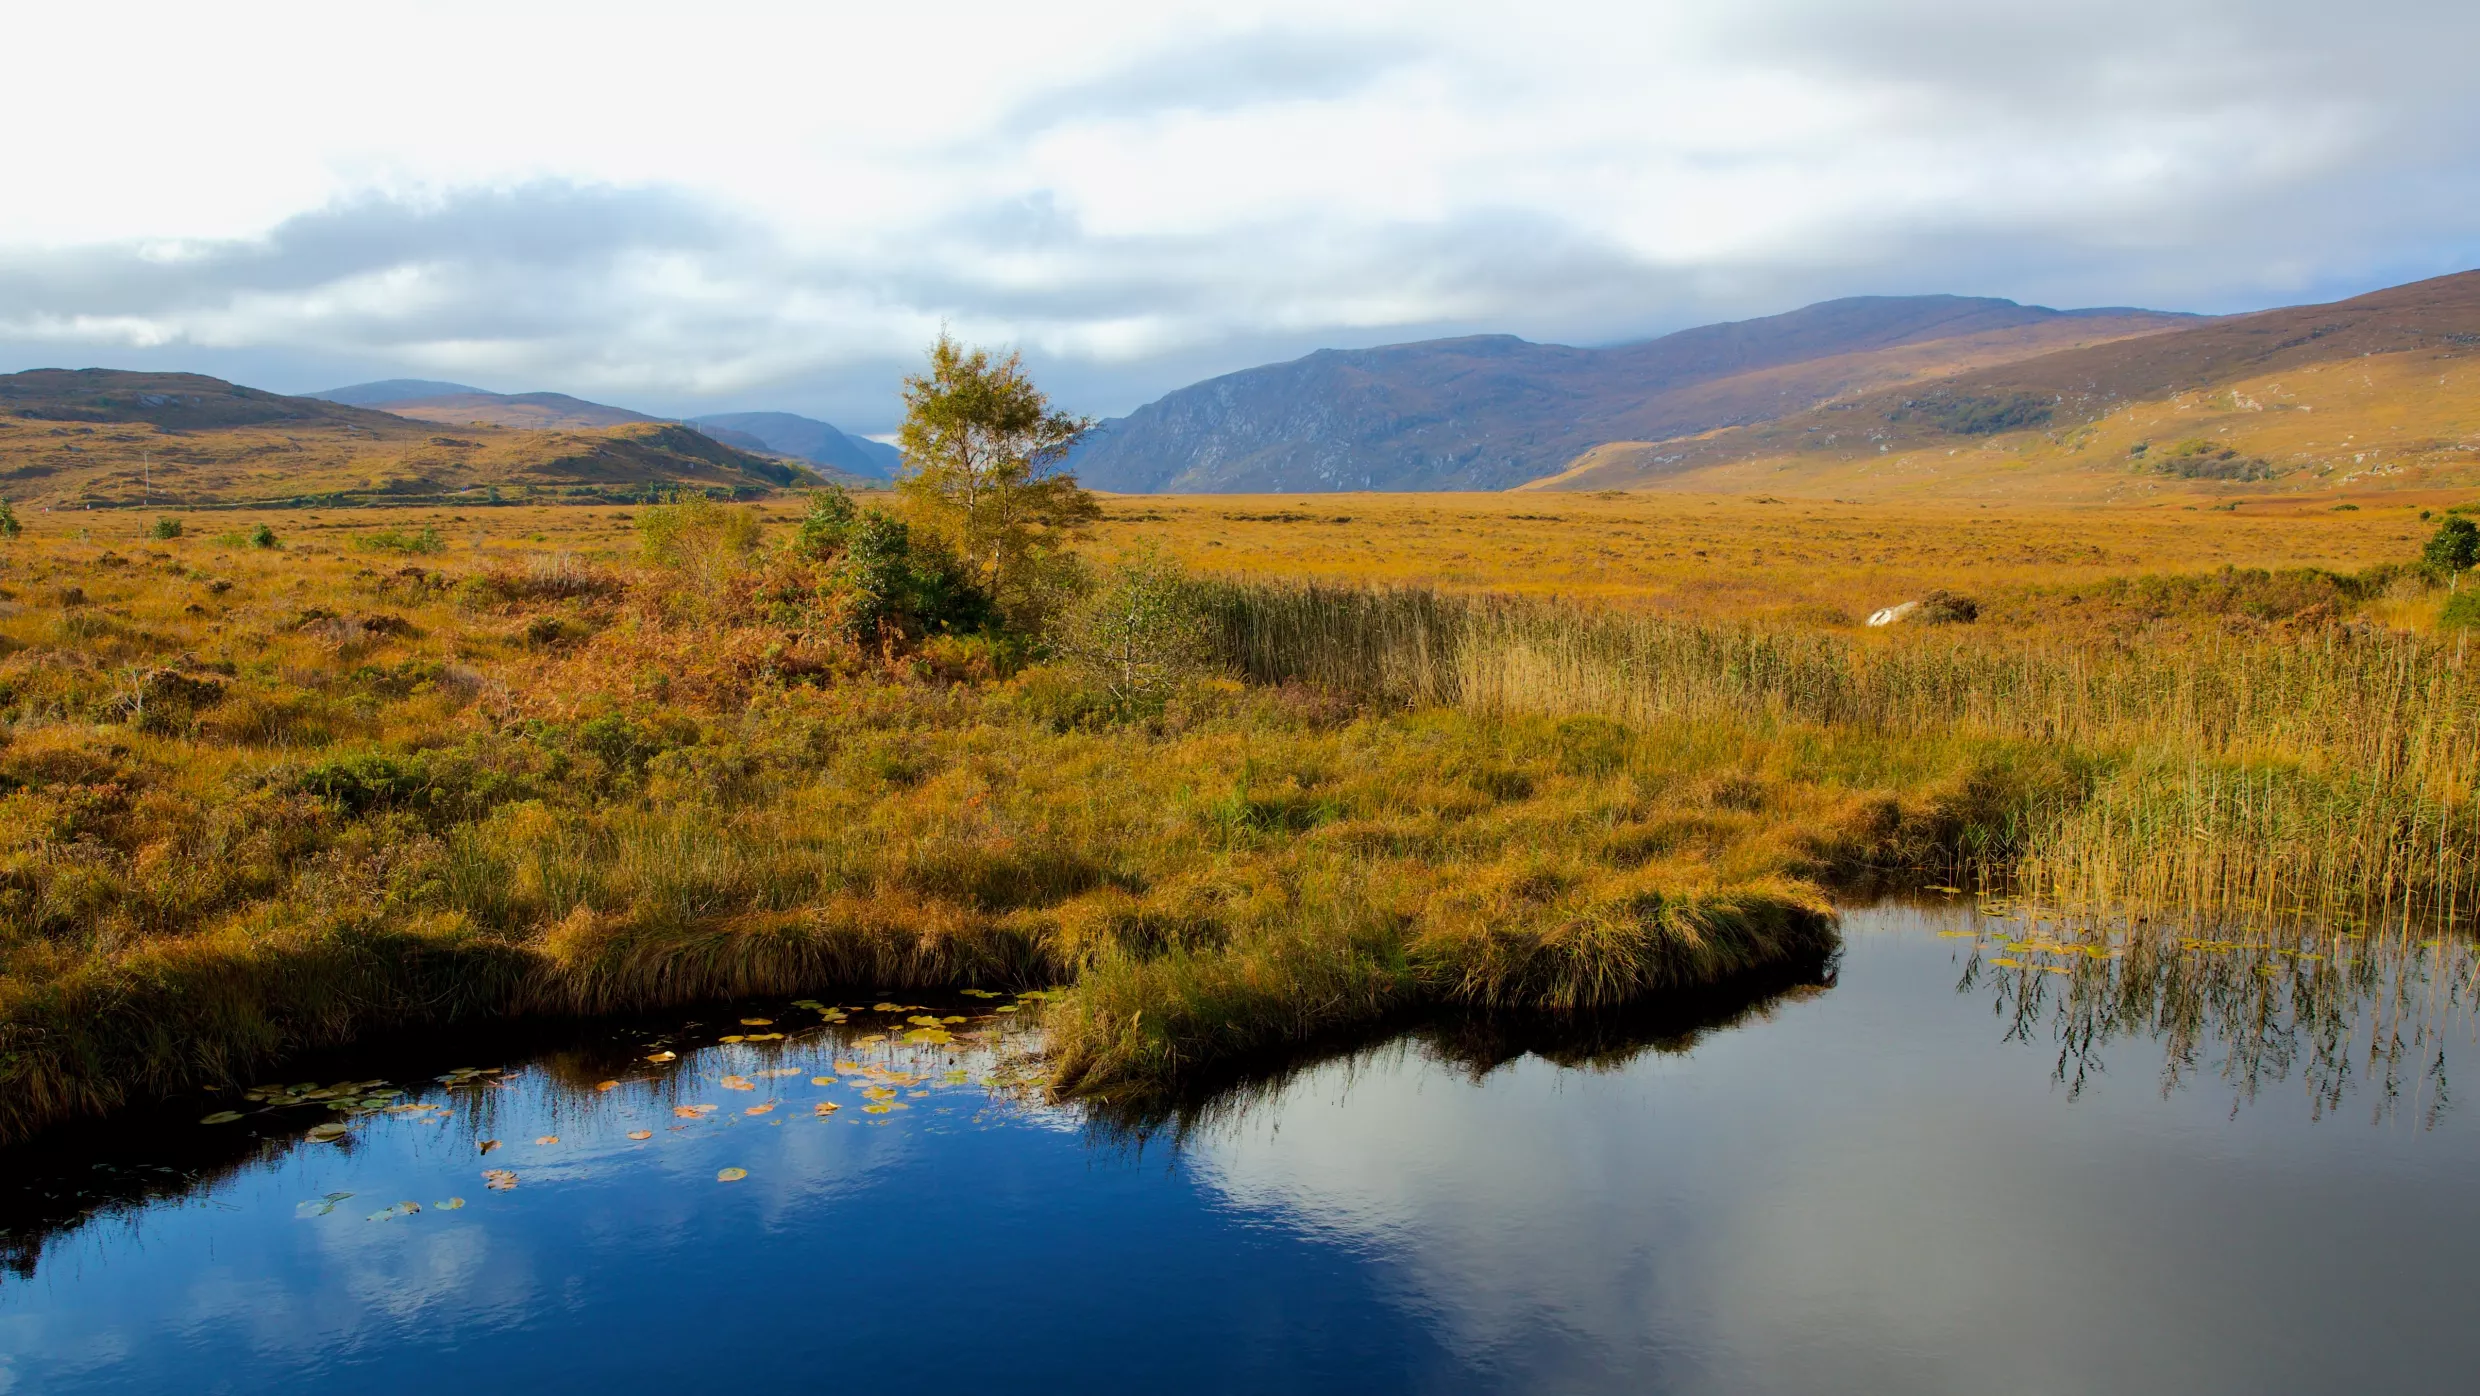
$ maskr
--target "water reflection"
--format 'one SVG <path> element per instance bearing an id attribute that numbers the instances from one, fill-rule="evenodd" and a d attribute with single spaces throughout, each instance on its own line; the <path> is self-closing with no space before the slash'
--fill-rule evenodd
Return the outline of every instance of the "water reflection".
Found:
<path id="1" fill-rule="evenodd" d="M 2238 924 L 2204 926 L 2132 916 L 2079 918 L 1999 901 L 1980 906 L 1967 925 L 1938 932 L 1969 944 L 1958 991 L 1988 993 L 2010 1041 L 2055 1051 L 2054 1079 L 2074 1095 L 2104 1069 L 2113 1048 L 2161 1052 L 2159 1088 L 2163 1096 L 2212 1078 L 2228 1089 L 2233 1114 L 2271 1085 L 2297 1079 L 2316 1118 L 2367 1089 L 2372 1117 L 2380 1122 L 2401 1108 L 2432 1127 L 2450 1106 L 2447 1043 L 2472 1038 L 2474 1000 L 2480 997 L 2480 955 L 2470 940 L 2402 926 L 2355 931 Z"/>
<path id="2" fill-rule="evenodd" d="M 2375 931 L 2312 938 L 2049 918 L 2025 907 L 1963 904 L 1855 912 L 1835 962 L 1637 1015 L 1564 1022 L 1481 1017 L 1431 1022 L 1377 1045 L 1334 1044 L 1152 1112 L 1085 1116 L 1026 1091 L 1041 1002 L 747 1004 L 679 1020 L 526 1029 L 303 1064 L 279 1088 L 203 1101 L 5 1158 L 14 1276 L 0 1278 L 0 1390 L 286 1390 L 346 1378 L 371 1395 L 458 1385 L 665 1392 L 887 1371 L 1040 1390 L 2234 1391 L 2461 1388 L 2480 1343 L 2460 1314 L 2469 1246 L 2480 1237 L 2480 1132 L 2449 1107 L 2445 1083 L 2473 1036 L 2471 948 Z"/>

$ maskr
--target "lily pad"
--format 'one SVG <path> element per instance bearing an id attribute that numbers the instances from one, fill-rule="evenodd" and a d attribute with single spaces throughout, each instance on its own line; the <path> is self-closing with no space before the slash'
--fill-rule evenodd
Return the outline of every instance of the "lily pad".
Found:
<path id="1" fill-rule="evenodd" d="M 243 1118 L 242 1112 L 226 1110 L 212 1113 L 201 1118 L 200 1123 L 204 1125 L 216 1125 L 234 1122 Z"/>
<path id="2" fill-rule="evenodd" d="M 499 1191 L 513 1190 L 518 1184 L 518 1176 L 514 1171 L 506 1169 L 489 1169 L 482 1172 L 488 1189 Z"/>
<path id="3" fill-rule="evenodd" d="M 744 1077 L 737 1075 L 726 1075 L 720 1079 L 719 1083 L 723 1088 L 732 1090 L 749 1091 L 755 1089 L 754 1083 Z"/>
<path id="4" fill-rule="evenodd" d="M 757 1116 L 767 1114 L 776 1108 L 777 1102 L 768 1102 L 746 1108 L 744 1114 L 750 1116 Z"/>
<path id="5" fill-rule="evenodd" d="M 460 1197 L 452 1197 L 444 1201 L 434 1202 L 433 1207 L 438 1210 L 455 1210 L 463 1208 L 466 1204 L 465 1200 Z"/>
<path id="6" fill-rule="evenodd" d="M 677 1059 L 677 1053 L 667 1050 L 648 1055 L 645 1059 L 650 1062 L 657 1063 L 669 1062 Z"/>
<path id="7" fill-rule="evenodd" d="M 739 1020 L 742 1026 L 770 1026 L 773 1022 L 772 1018 L 758 1017 L 746 1017 Z"/>
<path id="8" fill-rule="evenodd" d="M 616 1089 L 620 1083 L 615 1078 L 596 1083 L 595 1089 L 599 1092 L 606 1092 Z"/>
<path id="9" fill-rule="evenodd" d="M 339 1122 L 328 1122 L 313 1127 L 306 1132 L 305 1138 L 317 1142 L 329 1142 L 345 1137 L 349 1132 L 349 1126 Z"/>
<path id="10" fill-rule="evenodd" d="M 626 1138 L 642 1141 L 651 1138 L 651 1131 L 641 1129 L 627 1132 Z"/>
<path id="11" fill-rule="evenodd" d="M 717 1175 L 717 1181 L 726 1183 L 744 1180 L 749 1176 L 746 1169 L 737 1167 L 729 1167 L 719 1171 Z"/>

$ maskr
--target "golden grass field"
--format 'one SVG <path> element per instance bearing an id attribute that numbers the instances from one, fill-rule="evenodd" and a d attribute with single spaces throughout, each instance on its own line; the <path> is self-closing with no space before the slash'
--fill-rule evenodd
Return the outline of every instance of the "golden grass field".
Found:
<path id="1" fill-rule="evenodd" d="M 1247 1057 L 1446 1008 L 1568 1012 L 1811 960 L 1831 943 L 1823 908 L 1858 888 L 1988 876 L 2083 900 L 2136 896 L 2272 916 L 2456 915 L 2480 890 L 2480 680 L 2453 634 L 2431 637 L 2446 593 L 2406 567 L 2433 524 L 2412 510 L 2017 509 L 1658 495 L 1111 499 L 1083 554 L 1107 586 L 1116 555 L 1157 545 L 1205 578 L 1190 593 L 1219 656 L 1152 710 L 1113 709 L 1077 664 L 1018 638 L 937 637 L 898 649 L 846 644 L 821 625 L 837 603 L 785 550 L 801 499 L 755 502 L 757 525 L 657 556 L 640 546 L 652 518 L 718 518 L 727 506 L 336 508 L 203 512 L 21 509 L 26 531 L 0 551 L 0 1137 L 149 1096 L 243 1079 L 303 1047 L 457 1015 L 585 1011 L 831 987 L 1071 986 L 1049 1014 L 1055 1086 L 1123 1097 L 1164 1091 Z M 1978 623 L 1861 630 L 1858 615 L 1939 588 L 1977 599 Z"/>

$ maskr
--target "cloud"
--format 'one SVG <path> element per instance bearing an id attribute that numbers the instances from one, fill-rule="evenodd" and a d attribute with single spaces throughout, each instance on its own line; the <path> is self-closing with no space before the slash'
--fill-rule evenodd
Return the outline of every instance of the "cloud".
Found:
<path id="1" fill-rule="evenodd" d="M 872 431 L 892 422 L 897 376 L 943 323 L 977 340 L 1018 344 L 1076 409 L 1114 414 L 1192 378 L 1306 350 L 1486 329 L 1593 343 L 1850 294 L 1942 290 L 2047 302 L 2225 310 L 2352 292 L 2480 262 L 2480 96 L 2455 68 L 2480 42 L 2480 10 L 2392 0 L 2340 10 L 2302 0 L 2092 0 L 2036 7 L 1916 0 L 1550 6 L 1375 5 L 1129 6 L 1071 0 L 1055 12 L 996 6 L 934 16 L 742 4 L 649 44 L 632 9 L 584 27 L 554 7 L 515 5 L 480 78 L 434 93 L 441 35 L 348 16 L 275 53 L 171 16 L 134 43 L 132 98 L 87 114 L 97 150 L 177 122 L 197 149 L 241 153 L 147 172 L 37 147 L 18 182 L 54 195 L 0 210 L 0 367 L 64 361 L 236 364 L 296 390 L 397 373 L 600 395 L 661 412 L 789 407 Z M 0 96 L 0 119 L 47 120 L 80 98 L 39 70 Z M 788 52 L 834 52 L 830 79 L 793 81 Z"/>

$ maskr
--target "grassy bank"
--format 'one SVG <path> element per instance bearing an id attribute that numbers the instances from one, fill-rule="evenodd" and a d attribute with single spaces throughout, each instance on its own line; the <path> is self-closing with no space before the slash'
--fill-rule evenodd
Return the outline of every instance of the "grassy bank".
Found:
<path id="1" fill-rule="evenodd" d="M 2438 642 L 2345 631 L 2158 651 L 1926 631 L 1877 643 L 1827 631 L 1658 620 L 1436 594 L 1220 584 L 1200 594 L 1210 664 L 1137 699 L 1034 647 L 949 635 L 865 646 L 840 629 L 849 601 L 784 559 L 761 521 L 714 545 L 638 548 L 638 519 L 580 510 L 449 521 L 412 549 L 403 528 L 171 537 L 27 535 L 0 555 L 0 1137 L 136 1099 L 250 1076 L 292 1052 L 392 1026 L 494 1014 L 600 1012 L 761 993 L 1073 985 L 1051 1010 L 1054 1079 L 1061 1090 L 1137 1098 L 1243 1057 L 1453 1007 L 1559 1013 L 1624 1004 L 1823 954 L 1833 889 L 2017 868 L 2055 890 L 2358 908 L 2473 895 L 2468 803 L 2475 724 L 2461 653 Z"/>

